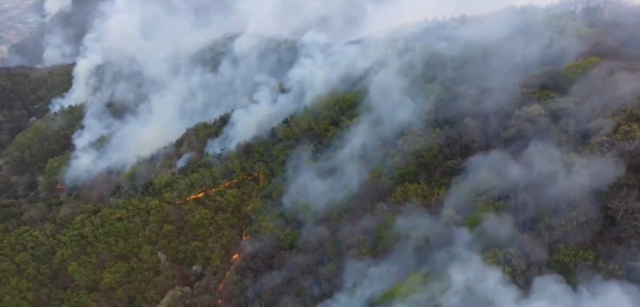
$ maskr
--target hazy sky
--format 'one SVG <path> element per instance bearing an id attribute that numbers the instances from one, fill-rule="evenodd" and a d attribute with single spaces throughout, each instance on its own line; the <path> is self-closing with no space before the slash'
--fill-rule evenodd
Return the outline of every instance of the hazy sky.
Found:
<path id="1" fill-rule="evenodd" d="M 541 5 L 546 5 L 558 2 L 557 0 L 497 0 L 465 1 L 455 0 L 451 1 L 433 0 L 416 1 L 410 0 L 398 0 L 394 1 L 387 1 L 388 5 L 380 6 L 376 6 L 377 10 L 370 12 L 370 21 L 365 28 L 374 33 L 378 31 L 389 29 L 402 25 L 421 21 L 425 19 L 455 16 L 464 14 L 469 15 L 481 14 L 497 10 L 507 6 L 517 6 L 530 4 Z"/>

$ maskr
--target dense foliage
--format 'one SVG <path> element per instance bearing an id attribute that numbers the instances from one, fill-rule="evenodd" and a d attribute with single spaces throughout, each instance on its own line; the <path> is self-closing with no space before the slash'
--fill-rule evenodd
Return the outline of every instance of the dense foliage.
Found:
<path id="1" fill-rule="evenodd" d="M 573 209 L 562 217 L 543 213 L 525 214 L 520 210 L 526 201 L 515 191 L 482 191 L 471 196 L 477 206 L 461 212 L 448 212 L 453 223 L 477 231 L 485 216 L 509 213 L 521 230 L 546 251 L 544 256 L 531 258 L 527 243 L 507 247 L 496 245 L 484 250 L 485 261 L 500 266 L 517 285 L 527 288 L 534 277 L 550 270 L 559 273 L 572 285 L 583 267 L 610 277 L 640 282 L 638 255 L 640 209 L 637 188 L 640 182 L 640 104 L 629 100 L 622 108 L 600 105 L 601 110 L 586 117 L 580 95 L 573 89 L 581 82 L 599 74 L 640 73 L 640 59 L 595 44 L 573 62 L 559 67 L 542 67 L 522 83 L 521 91 L 508 106 L 493 112 L 460 112 L 455 103 L 469 103 L 457 89 L 463 81 L 466 87 L 480 86 L 463 78 L 437 79 L 426 76 L 415 84 L 439 90 L 433 107 L 423 118 L 433 120 L 421 128 L 404 131 L 399 139 L 380 146 L 378 166 L 356 193 L 318 222 L 312 240 L 302 234 L 302 221 L 279 205 L 287 183 L 287 162 L 301 145 L 310 150 L 314 158 L 319 160 L 356 120 L 367 93 L 358 91 L 335 93 L 319 98 L 317 103 L 283 121 L 266 135 L 241 146 L 237 150 L 217 156 L 205 154 L 206 141 L 218 135 L 229 120 L 229 115 L 193 127 L 159 155 L 141 161 L 125 174 L 106 173 L 81 187 L 63 187 L 61 177 L 72 150 L 72 135 L 81 125 L 83 107 L 77 106 L 46 115 L 49 101 L 69 89 L 71 66 L 42 69 L 13 68 L 0 71 L 0 283 L 0 306 L 253 306 L 310 306 L 328 298 L 340 288 L 344 257 L 380 258 L 390 251 L 395 241 L 389 227 L 404 208 L 414 206 L 441 214 L 445 195 L 455 187 L 469 157 L 501 148 L 518 155 L 533 141 L 541 139 L 573 149 L 563 157 L 572 162 L 573 155 L 605 154 L 619 156 L 627 168 L 624 176 L 598 196 L 603 205 L 594 212 L 571 204 L 582 199 L 571 199 L 562 205 Z M 429 282 L 431 277 L 416 273 L 370 304 L 380 305 L 410 294 L 417 285 Z M 428 71 L 442 70 L 441 54 L 435 54 L 427 60 Z M 594 42 L 607 27 L 590 29 L 583 39 Z M 217 187 L 221 189 L 186 202 L 187 197 Z M 461 77 L 469 64 L 460 62 L 456 69 Z M 613 127 L 597 124 L 609 120 Z"/>

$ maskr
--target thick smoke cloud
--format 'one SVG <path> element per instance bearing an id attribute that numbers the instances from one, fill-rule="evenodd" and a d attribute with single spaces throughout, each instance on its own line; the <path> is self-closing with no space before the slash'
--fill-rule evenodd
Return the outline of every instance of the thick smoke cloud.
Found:
<path id="1" fill-rule="evenodd" d="M 482 195 L 491 191 L 508 192 L 518 190 L 535 199 L 535 203 L 528 203 L 520 209 L 542 209 L 557 217 L 568 215 L 568 211 L 553 210 L 572 200 L 566 198 L 580 199 L 582 207 L 595 206 L 594 193 L 608 186 L 624 172 L 622 166 L 614 160 L 606 158 L 579 156 L 570 158 L 552 144 L 535 142 L 516 157 L 503 150 L 497 150 L 487 154 L 478 155 L 467 162 L 465 172 L 451 190 L 445 201 L 444 214 L 440 217 L 421 211 L 408 210 L 397 219 L 394 232 L 400 241 L 385 259 L 377 261 L 347 260 L 342 291 L 318 306 L 324 307 L 369 306 L 373 301 L 382 306 L 463 306 L 471 305 L 494 306 L 607 306 L 613 301 L 624 306 L 638 306 L 637 300 L 640 296 L 640 290 L 633 284 L 594 277 L 582 281 L 575 290 L 558 275 L 544 275 L 535 278 L 530 289 L 526 292 L 508 280 L 500 268 L 487 264 L 482 257 L 483 243 L 478 234 L 489 235 L 494 243 L 502 237 L 502 244 L 519 244 L 523 242 L 511 219 L 488 216 L 475 234 L 459 226 L 459 219 L 451 218 L 451 214 L 461 213 L 470 206 L 474 195 Z M 400 283 L 404 283 L 403 291 L 389 292 Z M 397 293 L 390 297 L 387 293 Z"/>
<path id="2" fill-rule="evenodd" d="M 40 8 L 38 0 L 5 0 L 0 3 L 0 61 L 7 56 L 9 47 L 20 40 L 27 35 L 37 27 L 41 20 L 42 11 Z"/>
<path id="3" fill-rule="evenodd" d="M 54 102 L 54 109 L 70 105 L 86 103 L 87 109 L 83 130 L 75 136 L 76 151 L 72 159 L 67 179 L 72 182 L 108 169 L 125 169 L 176 139 L 188 128 L 199 122 L 214 120 L 224 113 L 233 112 L 230 124 L 221 137 L 209 144 L 209 152 L 231 149 L 268 129 L 303 106 L 314 102 L 318 96 L 333 90 L 340 90 L 358 81 L 376 65 L 385 65 L 386 58 L 394 54 L 379 47 L 381 42 L 348 43 L 348 40 L 413 21 L 452 14 L 471 13 L 498 8 L 504 4 L 495 0 L 461 9 L 459 4 L 444 5 L 434 1 L 330 1 L 300 3 L 296 1 L 162 1 L 126 1 L 114 0 L 96 6 L 95 19 L 83 42 L 82 52 L 77 59 L 72 90 L 65 96 Z M 196 55 L 216 51 L 207 49 L 213 41 L 229 39 L 215 63 L 205 63 Z M 106 141 L 99 149 L 91 145 L 101 138 Z M 249 33 L 230 37 L 237 33 Z"/>
<path id="4" fill-rule="evenodd" d="M 374 265 L 356 261 L 346 264 L 350 268 L 345 273 L 345 290 L 318 306 L 326 307 L 370 306 L 372 302 L 378 302 L 380 306 L 440 306 L 445 307 L 468 306 L 496 306 L 500 307 L 515 306 L 608 306 L 613 302 L 621 306 L 638 306 L 640 291 L 636 286 L 625 282 L 606 280 L 596 277 L 583 281 L 575 290 L 558 275 L 544 275 L 536 278 L 527 292 L 523 291 L 507 279 L 500 268 L 486 264 L 479 252 L 479 248 L 469 230 L 452 227 L 445 221 L 419 212 L 409 212 L 398 220 L 395 228 L 397 233 L 404 234 L 405 239 L 398 244 L 395 251 L 387 258 Z M 446 233 L 449 240 L 448 246 L 432 250 L 422 247 L 438 233 Z M 394 286 L 401 282 L 407 284 L 401 296 L 388 301 L 380 299 Z M 411 275 L 424 277 L 411 279 Z"/>
<path id="5" fill-rule="evenodd" d="M 406 96 L 408 80 L 416 75 L 403 73 L 401 63 L 405 65 L 418 57 L 421 49 L 416 46 L 404 54 L 400 51 L 404 42 L 397 45 L 387 44 L 386 50 L 391 51 L 385 58 L 384 68 L 369 75 L 369 90 L 364 112 L 353 128 L 348 131 L 341 143 L 337 145 L 334 152 L 321 158 L 317 163 L 310 162 L 309 153 L 304 153 L 291 164 L 289 178 L 291 184 L 284 201 L 286 206 L 295 206 L 299 204 L 311 205 L 312 213 L 329 208 L 355 190 L 367 175 L 373 162 L 380 158 L 382 142 L 389 140 L 405 129 L 419 124 L 420 114 L 424 114 L 428 109 L 428 104 Z"/>
<path id="6" fill-rule="evenodd" d="M 585 217 L 596 213 L 599 205 L 598 195 L 624 174 L 624 165 L 613 157 L 574 156 L 550 142 L 534 141 L 522 150 L 499 150 L 473 157 L 466 164 L 465 173 L 456 180 L 444 202 L 444 214 L 442 218 L 423 213 L 409 212 L 396 222 L 398 236 L 404 238 L 384 260 L 346 260 L 342 291 L 318 306 L 469 306 L 606 306 L 615 301 L 624 306 L 639 306 L 640 290 L 633 284 L 596 277 L 580 280 L 580 285 L 575 290 L 558 275 L 544 275 L 536 278 L 527 292 L 509 280 L 499 268 L 487 264 L 482 258 L 483 243 L 515 245 L 529 252 L 536 252 L 539 259 L 547 257 L 542 247 L 527 246 L 514 222 L 539 217 L 541 213 L 563 220 L 578 212 Z M 384 144 L 398 135 L 401 130 L 426 124 L 419 122 L 420 114 L 431 109 L 431 99 L 436 93 L 427 91 L 416 97 L 412 95 L 409 80 L 415 79 L 398 72 L 407 59 L 416 59 L 414 54 L 406 59 L 397 56 L 392 78 L 397 84 L 389 88 L 377 84 L 371 87 L 364 112 L 355 124 L 334 147 L 315 161 L 305 152 L 294 157 L 289 168 L 289 186 L 283 201 L 288 208 L 301 209 L 301 218 L 314 221 L 342 202 L 356 191 L 374 166 L 379 165 Z M 492 55 L 480 59 L 492 63 L 487 66 L 473 64 L 463 73 L 473 85 L 467 93 L 462 82 L 454 108 L 472 106 L 464 101 L 475 94 L 478 87 L 482 88 L 485 100 L 474 98 L 472 110 L 455 110 L 462 113 L 487 112 L 499 109 L 514 101 L 529 67 L 562 66 L 563 61 L 576 55 L 582 47 L 578 45 L 554 45 L 551 33 L 538 28 L 534 36 L 523 20 L 536 18 L 535 14 L 507 15 L 491 24 L 493 31 L 480 31 L 477 23 L 453 31 L 467 43 L 471 41 L 489 42 L 496 49 L 487 51 Z M 574 130 L 584 129 L 595 118 L 608 114 L 638 98 L 638 80 L 634 68 L 622 69 L 614 63 L 605 63 L 576 84 L 568 95 L 577 101 L 570 117 Z M 468 216 L 477 210 L 477 198 L 489 193 L 517 198 L 517 217 L 511 217 L 507 211 L 500 217 L 487 215 L 475 234 L 461 228 L 459 215 Z M 411 291 L 386 302 L 379 300 L 391 293 L 403 293 L 393 287 L 412 278 L 414 283 L 399 289 Z M 447 42 L 449 54 L 463 54 L 469 46 L 454 40 Z M 525 32 L 534 43 L 525 46 L 517 41 Z M 412 50 L 419 54 L 428 54 L 428 49 L 417 46 Z M 572 234 L 570 240 L 577 240 L 586 234 Z M 519 54 L 518 60 L 511 60 L 506 54 Z M 490 71 L 491 75 L 484 80 L 479 76 Z M 388 107 L 391 100 L 398 108 Z M 372 72 L 372 80 L 379 76 Z M 568 124 L 560 120 L 559 126 Z"/>
<path id="7" fill-rule="evenodd" d="M 320 2 L 309 2 L 302 4 L 291 1 L 281 2 L 254 2 L 247 1 L 239 5 L 249 9 L 251 13 L 244 16 L 256 29 L 262 29 L 266 24 L 270 33 L 281 33 L 280 28 L 284 26 L 298 26 L 304 23 L 312 24 L 314 28 L 333 29 L 334 34 L 347 33 L 346 30 L 365 25 L 369 32 L 374 32 L 394 26 L 399 22 L 415 22 L 427 16 L 448 16 L 463 13 L 479 13 L 505 5 L 520 5 L 528 2 L 524 1 L 506 2 L 497 0 L 459 4 L 443 4 L 433 1 L 420 2 L 411 0 L 404 0 L 399 3 L 382 2 L 375 6 L 368 5 L 363 1 L 350 3 L 333 1 L 330 8 Z M 39 0 L 40 9 L 38 10 L 43 16 L 40 26 L 29 35 L 10 48 L 8 58 L 1 62 L 2 66 L 28 65 L 35 66 L 45 66 L 73 62 L 79 54 L 84 39 L 104 0 Z M 331 23 L 322 15 L 328 12 L 327 8 L 349 12 L 340 19 L 338 23 Z M 363 13 L 371 16 L 366 22 L 355 22 Z M 313 22 L 308 22 L 309 17 L 315 18 Z M 250 7 L 259 7 L 260 11 Z"/>
<path id="8" fill-rule="evenodd" d="M 315 214 L 328 210 L 351 193 L 355 191 L 373 168 L 380 164 L 386 144 L 395 139 L 401 132 L 429 124 L 426 120 L 428 112 L 432 112 L 434 102 L 443 92 L 442 83 L 454 81 L 459 95 L 455 101 L 446 102 L 447 108 L 456 113 L 472 112 L 484 112 L 488 114 L 510 105 L 520 93 L 519 85 L 525 76 L 546 65 L 559 65 L 572 59 L 581 48 L 578 43 L 566 37 L 560 38 L 555 36 L 556 28 L 543 26 L 549 13 L 539 9 L 523 9 L 514 11 L 507 11 L 460 23 L 452 23 L 447 26 L 428 26 L 423 30 L 410 32 L 387 43 L 388 54 L 383 54 L 383 69 L 370 73 L 367 82 L 369 92 L 365 102 L 367 111 L 360 114 L 360 118 L 339 143 L 316 162 L 311 161 L 304 153 L 293 159 L 289 169 L 289 188 L 284 199 L 285 206 L 292 208 L 303 206 L 308 213 Z M 417 86 L 414 80 L 423 80 L 430 75 L 435 75 L 435 81 Z M 474 64 L 457 62 L 460 58 L 473 58 Z M 446 66 L 424 65 L 433 61 Z M 488 71 L 492 72 L 490 78 L 482 78 Z"/>
<path id="9" fill-rule="evenodd" d="M 428 125 L 425 114 L 432 111 L 434 99 L 442 93 L 439 83 L 451 75 L 456 82 L 456 95 L 445 103 L 449 112 L 463 114 L 492 113 L 511 108 L 521 95 L 521 84 L 526 77 L 546 66 L 559 68 L 576 57 L 586 47 L 571 39 L 577 35 L 570 33 L 563 37 L 556 36 L 559 29 L 546 19 L 563 10 L 567 7 L 560 5 L 560 11 L 532 9 L 500 12 L 466 22 L 441 27 L 430 26 L 423 30 L 406 33 L 395 40 L 397 44 L 387 43 L 390 54 L 396 48 L 403 51 L 384 59 L 394 58 L 393 65 L 386 64 L 382 70 L 369 73 L 368 87 L 370 92 L 366 100 L 366 110 L 355 124 L 333 148 L 314 161 L 309 152 L 301 151 L 294 156 L 289 167 L 289 186 L 283 200 L 285 207 L 306 212 L 305 218 L 319 218 L 358 189 L 373 168 L 383 164 L 385 147 L 404 130 Z M 468 206 L 473 197 L 494 191 L 505 194 L 518 190 L 518 200 L 525 205 L 521 216 L 532 216 L 543 208 L 549 212 L 566 213 L 578 207 L 595 209 L 592 197 L 582 198 L 585 191 L 602 190 L 624 173 L 624 166 L 617 161 L 603 158 L 581 159 L 566 159 L 566 148 L 559 149 L 546 142 L 533 142 L 516 161 L 506 152 L 500 151 L 472 158 L 468 166 L 477 170 L 470 173 L 466 186 L 457 186 L 445 203 L 445 209 Z M 634 101 L 640 94 L 636 67 L 624 67 L 619 63 L 605 62 L 574 85 L 568 95 L 575 103 L 571 109 L 556 111 L 561 119 L 556 125 L 549 122 L 547 136 L 567 132 L 602 130 L 603 126 L 612 126 L 608 120 L 593 120 L 609 114 Z M 423 79 L 430 74 L 438 76 L 433 84 L 420 84 L 429 90 L 415 91 L 412 82 Z M 423 66 L 430 61 L 431 56 L 441 62 L 448 63 L 448 67 Z M 476 62 L 462 64 L 455 62 L 461 58 L 472 58 Z M 579 31 L 575 25 L 568 25 L 563 31 Z"/>
<path id="10" fill-rule="evenodd" d="M 594 206 L 592 192 L 603 190 L 615 180 L 624 174 L 624 166 L 621 162 L 607 158 L 594 157 L 590 158 L 569 158 L 558 149 L 549 143 L 534 142 L 515 160 L 509 153 L 502 151 L 495 151 L 485 155 L 479 155 L 472 158 L 467 162 L 468 173 L 464 177 L 460 178 L 461 182 L 454 186 L 444 203 L 446 210 L 460 210 L 473 204 L 475 198 L 491 192 L 505 195 L 517 190 L 519 201 L 527 204 L 522 209 L 533 209 L 555 214 L 566 214 L 576 208 L 569 205 L 584 207 Z M 523 215 L 527 212 L 518 212 Z"/>
<path id="11" fill-rule="evenodd" d="M 52 17 L 61 11 L 70 9 L 72 5 L 72 1 L 70 0 L 46 0 L 44 3 L 44 11 L 46 15 L 47 19 Z"/>
<path id="12" fill-rule="evenodd" d="M 41 2 L 42 20 L 35 30 L 9 48 L 7 57 L 0 62 L 0 66 L 14 66 L 18 65 L 39 66 L 47 66 L 74 62 L 80 53 L 83 40 L 98 12 L 100 4 L 106 0 L 47 0 Z"/>
<path id="13" fill-rule="evenodd" d="M 479 1 L 471 3 L 424 1 L 377 2 L 336 0 L 319 2 L 167 0 L 159 1 L 113 0 L 95 9 L 96 19 L 82 38 L 82 51 L 77 58 L 72 91 L 54 102 L 54 109 L 77 104 L 87 104 L 82 130 L 73 137 L 76 149 L 65 179 L 74 184 L 108 169 L 123 170 L 171 143 L 197 122 L 211 121 L 231 111 L 231 121 L 219 138 L 209 141 L 208 152 L 217 153 L 254 138 L 326 93 L 336 90 L 365 89 L 367 94 L 358 119 L 336 144 L 315 161 L 307 151 L 293 157 L 289 169 L 289 184 L 282 203 L 289 208 L 310 207 L 317 218 L 355 191 L 383 157 L 383 147 L 406 129 L 421 127 L 443 89 L 410 82 L 437 68 L 439 77 L 449 75 L 459 88 L 457 111 L 492 112 L 510 103 L 522 78 L 545 65 L 563 65 L 581 51 L 575 41 L 555 37 L 556 29 L 540 27 L 547 15 L 539 8 L 486 16 L 470 23 L 461 22 L 442 27 L 412 28 L 379 36 L 365 36 L 423 18 L 486 12 L 506 4 L 499 1 Z M 555 276 L 538 277 L 528 294 L 506 280 L 500 270 L 484 263 L 479 253 L 482 247 L 468 231 L 429 215 L 412 213 L 395 223 L 404 238 L 387 258 L 377 263 L 350 261 L 346 266 L 344 289 L 321 306 L 365 306 L 416 271 L 438 278 L 419 286 L 420 290 L 393 306 L 603 306 L 614 301 L 623 306 L 635 306 L 640 296 L 636 289 L 622 282 L 588 280 L 575 291 Z M 445 207 L 463 215 L 470 204 L 469 195 L 495 190 L 506 193 L 516 189 L 529 207 L 545 203 L 549 212 L 564 214 L 563 205 L 597 205 L 593 195 L 622 175 L 624 168 L 613 159 L 596 157 L 566 158 L 562 150 L 546 143 L 533 143 L 517 156 L 502 150 L 478 156 L 468 161 L 467 170 L 445 201 Z M 76 56 L 64 50 L 66 39 L 50 39 L 47 44 L 49 62 L 63 61 Z M 494 225 L 483 225 L 485 231 L 508 230 L 519 236 L 509 219 L 493 219 Z M 637 88 L 612 78 L 626 96 L 633 97 Z M 421 66 L 435 55 L 450 67 Z M 457 57 L 478 61 L 467 66 L 454 62 Z M 422 245 L 430 238 L 432 252 L 426 252 Z M 584 107 L 585 118 L 599 110 Z M 187 155 L 176 165 L 177 169 L 189 161 Z M 578 84 L 573 95 L 584 93 Z"/>

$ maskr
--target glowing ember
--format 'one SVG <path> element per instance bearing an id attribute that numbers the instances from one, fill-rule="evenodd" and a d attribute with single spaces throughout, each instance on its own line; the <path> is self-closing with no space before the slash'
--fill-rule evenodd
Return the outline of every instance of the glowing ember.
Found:
<path id="1" fill-rule="evenodd" d="M 60 190 L 64 188 L 63 185 L 59 184 L 57 184 L 56 187 L 56 189 Z"/>
<path id="2" fill-rule="evenodd" d="M 198 199 L 203 197 L 214 193 L 220 190 L 225 189 L 234 184 L 238 183 L 242 180 L 243 181 L 251 180 L 258 177 L 261 186 L 263 181 L 262 173 L 258 172 L 252 175 L 244 175 L 240 178 L 229 181 L 223 184 L 222 186 L 203 191 L 197 193 L 188 197 L 183 200 L 176 201 L 175 205 L 176 204 L 181 204 L 193 200 Z M 254 195 L 254 200 L 256 199 L 257 195 Z"/>
<path id="3" fill-rule="evenodd" d="M 262 186 L 263 182 L 263 176 L 259 171 L 251 175 L 244 175 L 239 178 L 229 181 L 218 187 L 207 190 L 201 191 L 186 198 L 175 202 L 176 205 L 185 203 L 189 201 L 201 198 L 227 188 L 241 181 L 246 181 L 255 179 L 259 179 L 259 185 Z M 230 261 L 232 265 L 231 269 L 227 272 L 223 280 L 218 289 L 218 293 L 222 291 L 230 274 L 241 258 L 240 254 L 236 253 L 231 257 Z M 253 206 L 253 204 L 257 199 L 257 193 L 253 195 L 252 200 L 247 209 L 250 212 Z M 242 241 L 248 240 L 251 236 L 246 235 L 243 230 L 242 235 Z M 219 304 L 223 304 L 223 301 L 221 299 L 217 301 Z"/>
<path id="4" fill-rule="evenodd" d="M 239 260 L 240 259 L 240 255 L 236 253 L 236 254 L 233 255 L 231 259 L 231 262 L 235 262 Z"/>

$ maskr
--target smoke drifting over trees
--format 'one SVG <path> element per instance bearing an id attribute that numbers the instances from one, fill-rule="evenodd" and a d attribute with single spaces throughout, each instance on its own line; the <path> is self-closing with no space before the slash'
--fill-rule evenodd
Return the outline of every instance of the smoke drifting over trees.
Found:
<path id="1" fill-rule="evenodd" d="M 27 306 L 47 302 L 102 306 L 468 306 L 640 306 L 638 255 L 640 115 L 640 7 L 633 3 L 608 1 L 516 2 L 491 1 L 301 1 L 115 0 L 81 1 L 47 0 L 42 4 L 47 21 L 38 30 L 10 50 L 4 66 L 70 64 L 37 69 L 5 68 L 0 73 L 0 108 L 0 243 L 0 273 L 10 277 L 0 282 L 0 305 Z M 30 96 L 32 83 L 43 91 Z M 50 101 L 50 115 L 43 111 Z"/>
<path id="2" fill-rule="evenodd" d="M 77 149 L 73 159 L 69 180 L 111 168 L 128 168 L 140 158 L 149 155 L 178 138 L 188 128 L 201 121 L 212 120 L 225 113 L 233 111 L 230 125 L 218 140 L 213 140 L 208 149 L 213 152 L 230 149 L 271 127 L 312 102 L 319 94 L 346 89 L 371 74 L 375 66 L 394 66 L 390 61 L 406 51 L 381 48 L 392 38 L 377 38 L 341 43 L 344 39 L 359 38 L 384 22 L 390 25 L 407 22 L 404 14 L 415 11 L 418 2 L 393 4 L 398 17 L 388 15 L 388 2 L 351 2 L 333 1 L 315 9 L 312 4 L 301 6 L 293 3 L 213 2 L 206 1 L 142 3 L 117 1 L 103 7 L 104 18 L 97 20 L 93 31 L 84 40 L 85 51 L 78 59 L 74 74 L 74 85 L 69 94 L 53 103 L 57 107 L 87 102 L 87 116 L 83 130 L 74 138 Z M 248 34 L 237 37 L 221 51 L 215 71 L 207 69 L 205 64 L 193 59 L 193 55 L 205 49 L 211 42 L 237 32 Z M 127 117 L 116 119 L 105 110 L 109 104 L 132 110 Z M 499 36 L 512 25 L 506 21 L 502 24 L 490 24 L 485 33 Z M 108 144 L 99 151 L 90 147 L 91 143 L 103 136 L 109 136 Z M 404 45 L 402 36 L 394 35 L 392 40 Z M 432 16 L 441 16 L 428 9 L 424 11 Z M 277 37 L 296 39 L 286 43 Z M 277 38 L 263 38 L 257 34 Z M 282 16 L 288 16 L 281 24 Z"/>

